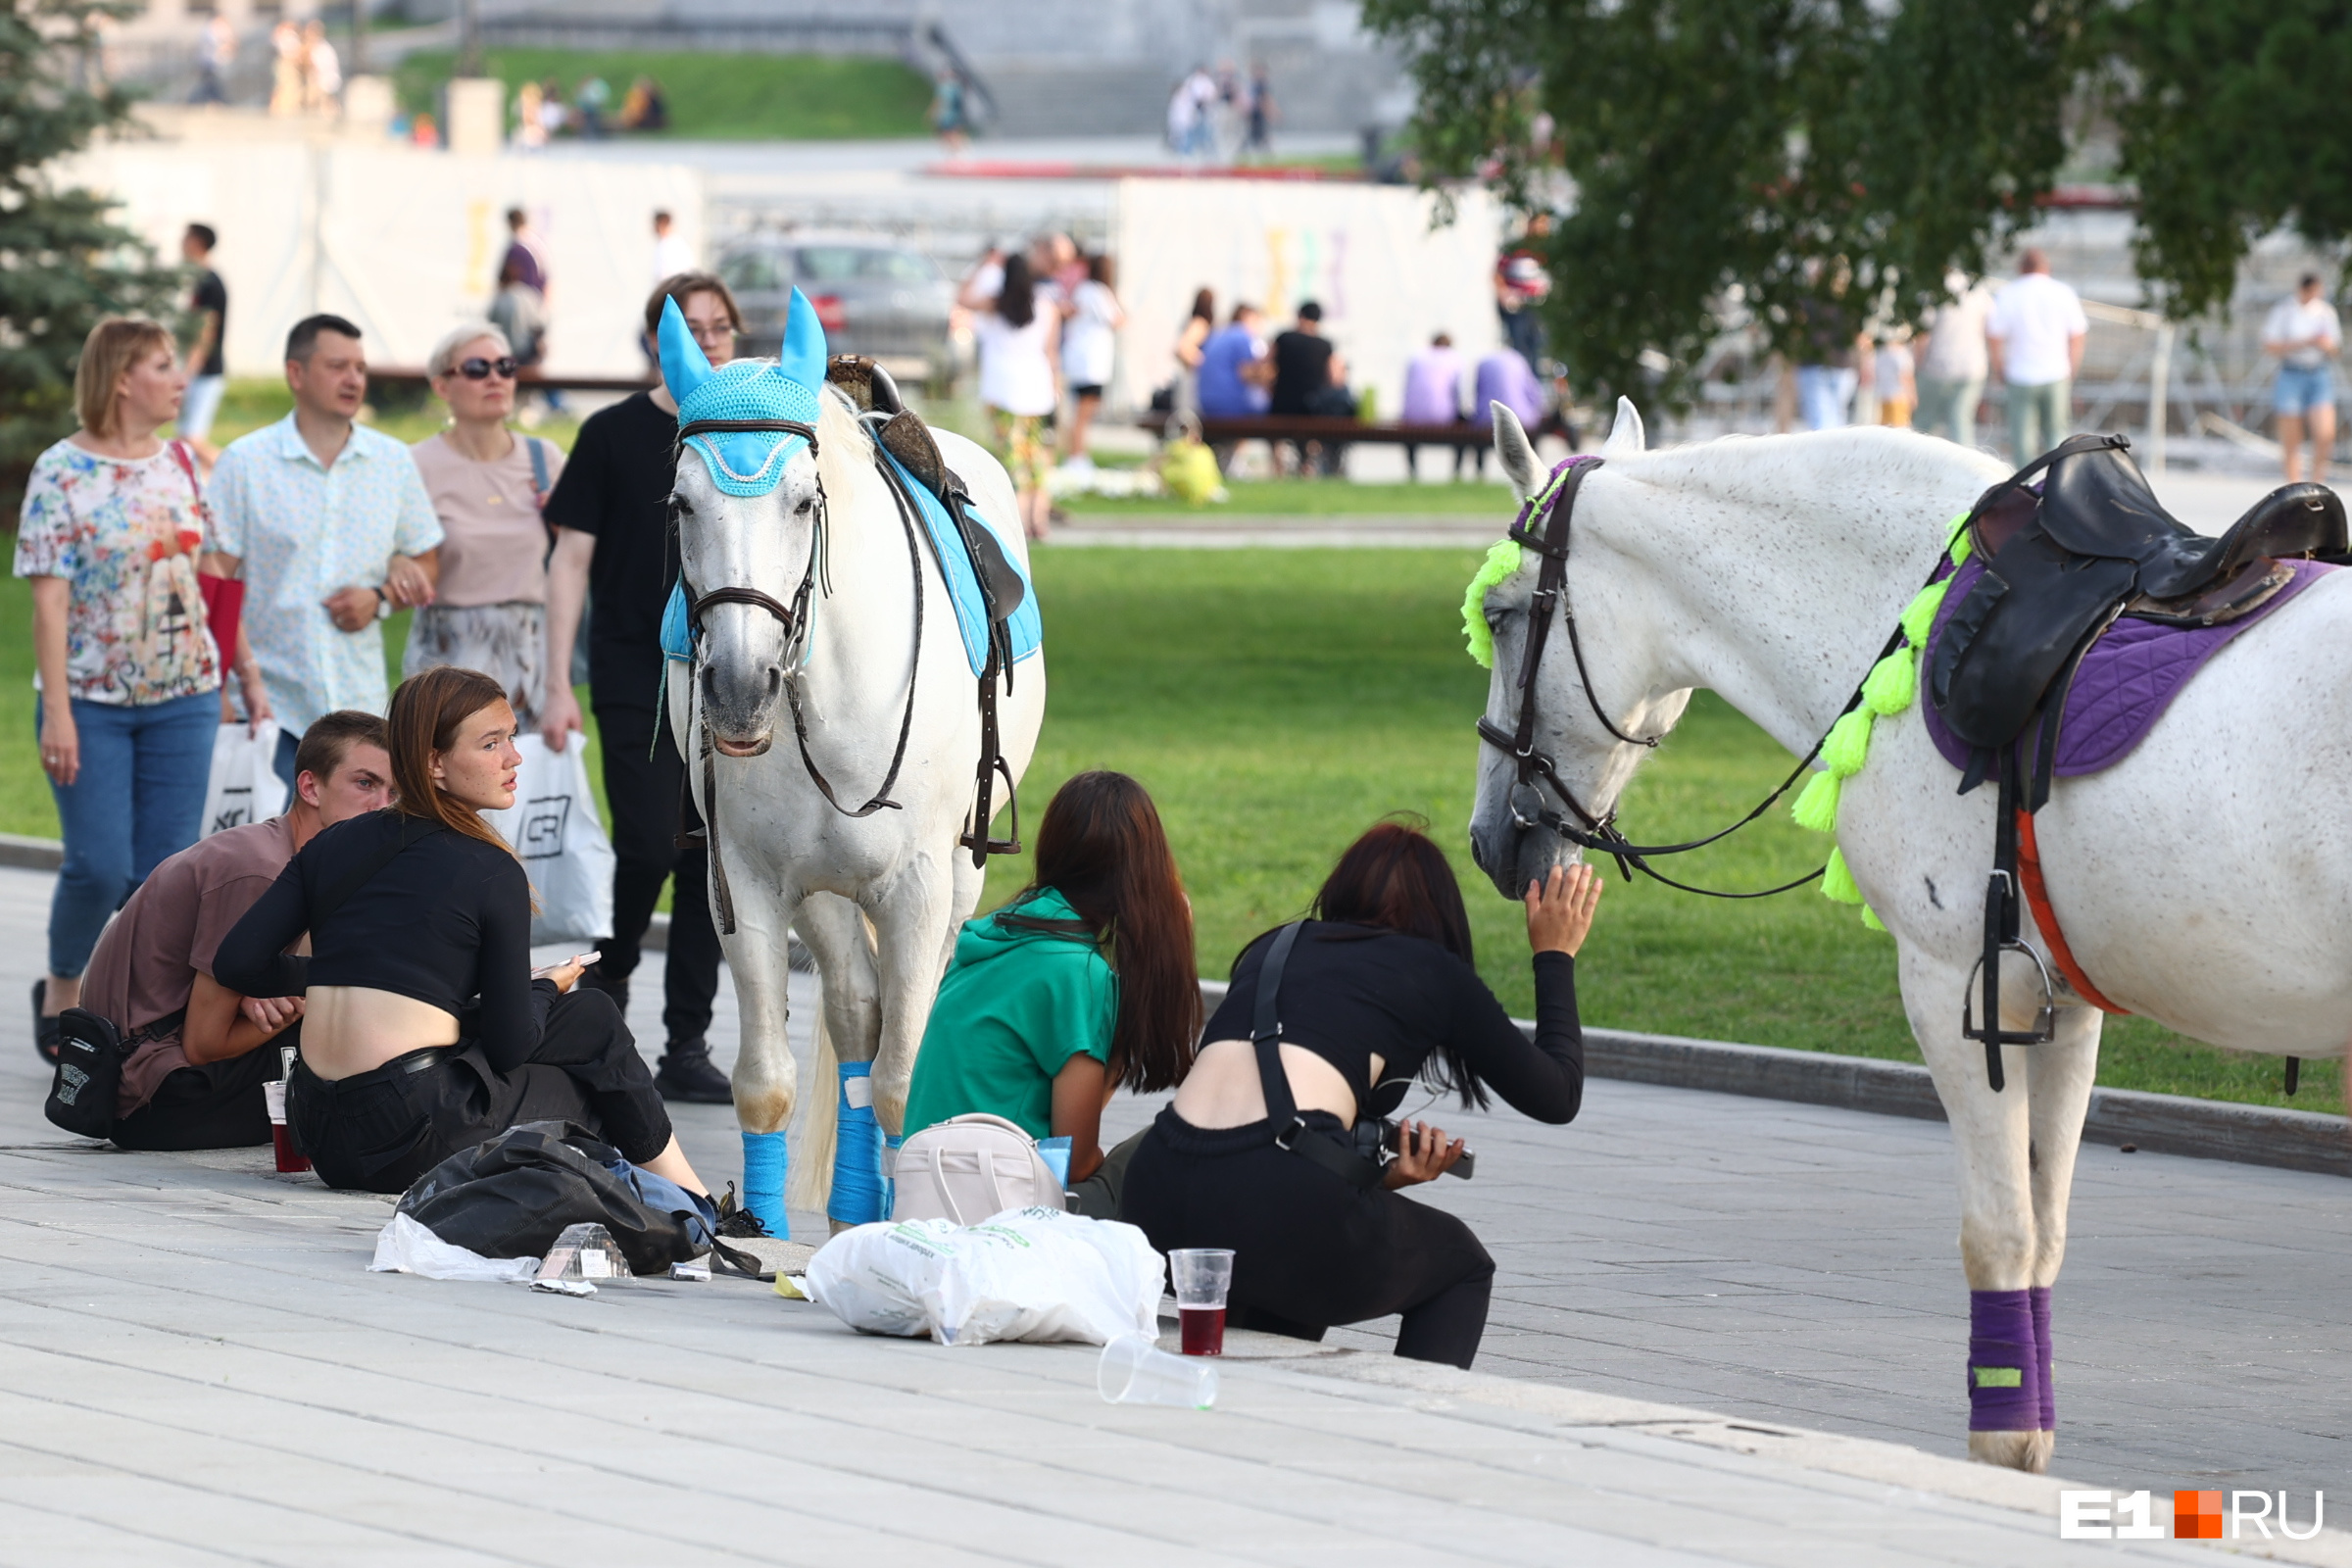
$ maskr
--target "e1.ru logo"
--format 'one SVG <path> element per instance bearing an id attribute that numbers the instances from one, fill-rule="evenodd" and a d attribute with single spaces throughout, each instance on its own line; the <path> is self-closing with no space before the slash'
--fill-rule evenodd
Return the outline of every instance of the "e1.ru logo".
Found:
<path id="1" fill-rule="evenodd" d="M 2242 1491 L 2230 1492 L 2226 1516 L 2222 1491 L 2175 1491 L 2173 1540 L 2246 1540 L 2248 1525 L 2269 1541 L 2274 1522 L 2284 1540 L 2314 1540 L 2324 1523 L 2324 1493 L 2315 1491 L 2311 1529 L 2299 1533 L 2288 1528 L 2285 1493 L 2273 1493 Z M 2151 1494 L 2143 1490 L 2118 1495 L 2111 1491 L 2066 1490 L 2061 1492 L 2060 1540 L 2165 1540 L 2165 1529 L 2154 1521 Z"/>

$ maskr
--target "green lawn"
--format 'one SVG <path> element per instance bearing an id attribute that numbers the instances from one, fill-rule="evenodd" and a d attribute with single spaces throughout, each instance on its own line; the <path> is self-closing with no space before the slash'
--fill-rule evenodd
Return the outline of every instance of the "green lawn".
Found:
<path id="1" fill-rule="evenodd" d="M 612 88 L 608 115 L 616 114 L 629 84 L 641 75 L 653 77 L 665 91 L 674 137 L 742 140 L 871 139 L 924 136 L 933 87 L 923 76 L 896 60 L 858 57 L 631 51 L 578 51 L 536 48 L 491 48 L 484 51 L 484 74 L 514 87 L 526 80 L 560 80 L 568 100 L 585 77 L 600 76 Z M 395 70 L 395 86 L 403 108 L 437 112 L 438 89 L 454 74 L 455 54 L 439 51 L 412 54 Z"/>
<path id="2" fill-rule="evenodd" d="M 1516 508 L 1508 487 L 1498 482 L 1353 483 L 1341 480 L 1286 478 L 1227 480 L 1228 503 L 1197 507 L 1172 498 L 1113 498 L 1095 495 L 1069 495 L 1057 503 L 1067 512 L 1083 518 L 1186 515 L 1212 519 L 1220 515 L 1488 515 L 1496 518 L 1497 536 Z"/>

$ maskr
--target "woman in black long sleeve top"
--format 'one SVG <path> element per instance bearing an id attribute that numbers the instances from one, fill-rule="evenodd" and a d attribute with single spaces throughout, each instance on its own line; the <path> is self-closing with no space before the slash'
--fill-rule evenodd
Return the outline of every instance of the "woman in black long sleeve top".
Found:
<path id="1" fill-rule="evenodd" d="M 1266 933 L 1244 952 L 1192 1072 L 1133 1156 L 1119 1217 L 1144 1229 L 1156 1249 L 1230 1248 L 1237 1252 L 1228 1305 L 1232 1323 L 1318 1340 L 1329 1326 L 1402 1313 L 1396 1354 L 1468 1367 L 1482 1339 L 1494 1263 L 1462 1220 L 1400 1197 L 1395 1189 L 1437 1177 L 1460 1158 L 1462 1143 L 1414 1123 L 1380 1187 L 1363 1189 L 1277 1143 L 1251 1039 L 1260 977 L 1276 933 Z M 1384 822 L 1343 855 L 1291 952 L 1279 985 L 1280 1062 L 1305 1130 L 1347 1143 L 1357 1115 L 1389 1112 L 1414 1076 L 1483 1106 L 1488 1089 L 1538 1121 L 1567 1123 L 1580 1109 L 1584 1073 L 1572 956 L 1588 932 L 1601 883 L 1588 867 L 1560 870 L 1526 895 L 1537 990 L 1538 1033 L 1531 1045 L 1472 968 L 1467 914 L 1449 865 L 1424 833 Z"/>
<path id="2" fill-rule="evenodd" d="M 397 1193 L 446 1156 L 527 1120 L 566 1119 L 599 1131 L 626 1156 L 699 1194 L 704 1189 L 679 1151 L 661 1098 L 614 1005 L 602 992 L 570 990 L 579 966 L 567 963 L 540 979 L 530 975 L 531 886 L 518 859 L 478 812 L 514 805 L 514 715 L 497 681 L 476 671 L 441 667 L 404 683 L 393 698 L 387 722 L 398 805 L 331 827 L 312 840 L 220 944 L 216 977 L 249 995 L 305 996 L 304 1051 L 288 1086 L 288 1118 L 296 1141 L 330 1186 Z M 284 951 L 308 930 L 312 956 Z"/>

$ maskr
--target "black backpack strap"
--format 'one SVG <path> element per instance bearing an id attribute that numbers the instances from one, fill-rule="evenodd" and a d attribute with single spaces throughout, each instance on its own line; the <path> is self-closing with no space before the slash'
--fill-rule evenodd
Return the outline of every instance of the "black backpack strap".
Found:
<path id="1" fill-rule="evenodd" d="M 1275 1129 L 1275 1146 L 1305 1158 L 1363 1192 L 1378 1186 L 1384 1177 L 1381 1168 L 1329 1137 L 1308 1127 L 1299 1113 L 1279 1056 L 1280 1037 L 1279 993 L 1285 967 L 1304 922 L 1295 921 L 1278 930 L 1257 980 L 1252 1038 L 1269 1122 Z"/>

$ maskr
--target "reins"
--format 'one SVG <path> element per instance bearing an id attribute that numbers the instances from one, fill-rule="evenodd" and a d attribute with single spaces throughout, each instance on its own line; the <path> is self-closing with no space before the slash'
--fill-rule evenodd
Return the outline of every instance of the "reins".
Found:
<path id="1" fill-rule="evenodd" d="M 1505 732 L 1483 714 L 1476 725 L 1479 738 L 1515 759 L 1516 780 L 1509 802 L 1514 825 L 1523 831 L 1548 830 L 1586 849 L 1611 856 L 1629 881 L 1636 870 L 1666 886 L 1704 897 L 1738 900 L 1771 897 L 1806 886 L 1823 876 L 1826 865 L 1788 882 L 1763 890 L 1735 892 L 1694 887 L 1659 873 L 1647 859 L 1691 852 L 1719 842 L 1757 820 L 1805 775 L 1829 740 L 1827 728 L 1780 785 L 1734 824 L 1704 837 L 1670 845 L 1636 845 L 1615 827 L 1615 809 L 1598 816 L 1585 808 L 1557 772 L 1556 760 L 1535 746 L 1539 677 L 1556 604 L 1566 627 L 1580 682 L 1593 716 L 1619 743 L 1654 749 L 1662 737 L 1637 738 L 1619 727 L 1600 703 L 1586 660 L 1565 580 L 1575 501 L 1586 475 L 1603 465 L 1599 458 L 1573 457 L 1554 471 L 1552 482 L 1526 502 L 1508 533 L 1509 539 L 1543 557 L 1536 591 L 1531 601 L 1529 637 L 1516 685 L 1522 695 L 1515 732 Z M 1547 785 L 1584 826 L 1544 806 L 1539 783 Z M 1835 717 L 1840 720 L 1863 702 L 1867 672 Z M 1904 634 L 1898 625 L 1871 662 L 1872 666 L 1899 647 Z M 1544 526 L 1540 535 L 1529 526 L 1540 518 Z"/>

